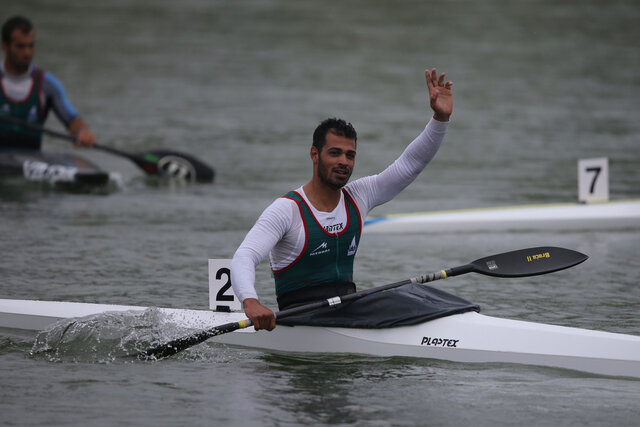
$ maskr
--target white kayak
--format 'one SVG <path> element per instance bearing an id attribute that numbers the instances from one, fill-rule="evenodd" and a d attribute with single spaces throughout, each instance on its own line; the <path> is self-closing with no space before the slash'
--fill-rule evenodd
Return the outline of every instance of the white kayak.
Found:
<path id="1" fill-rule="evenodd" d="M 441 318 L 416 325 L 379 329 L 365 329 L 311 326 L 278 326 L 273 332 L 257 331 L 252 328 L 242 329 L 215 337 L 211 341 L 234 345 L 288 352 L 353 353 L 380 356 L 403 356 L 472 363 L 512 363 L 569 369 L 602 375 L 640 378 L 640 336 L 589 330 L 491 317 L 471 311 Z M 110 312 L 125 312 L 142 313 L 148 307 L 61 302 L 0 299 L 0 327 L 39 331 L 62 319 L 80 318 Z M 245 319 L 244 313 L 229 313 L 200 310 L 160 308 L 160 312 L 167 323 L 198 330 Z"/>
<path id="2" fill-rule="evenodd" d="M 531 230 L 557 230 L 572 231 L 585 230 L 640 229 L 640 199 L 630 199 L 602 203 L 584 204 L 567 203 L 561 204 L 515 206 L 473 209 L 395 214 L 377 217 L 367 217 L 363 232 L 368 233 L 405 233 L 428 232 L 449 232 Z"/>

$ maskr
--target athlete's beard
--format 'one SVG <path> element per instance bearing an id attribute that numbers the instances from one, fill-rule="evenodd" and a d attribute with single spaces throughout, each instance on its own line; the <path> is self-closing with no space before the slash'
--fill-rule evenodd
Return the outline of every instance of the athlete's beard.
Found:
<path id="1" fill-rule="evenodd" d="M 18 56 L 19 55 L 11 54 L 5 60 L 10 64 L 14 71 L 16 75 L 21 75 L 25 73 L 29 70 L 29 66 L 31 65 L 31 60 L 27 61 Z"/>
<path id="2" fill-rule="evenodd" d="M 321 156 L 318 156 L 317 175 L 321 182 L 326 185 L 336 190 L 341 189 L 348 182 L 350 175 L 344 182 L 333 179 L 333 181 L 330 177 L 330 172 L 321 159 Z"/>

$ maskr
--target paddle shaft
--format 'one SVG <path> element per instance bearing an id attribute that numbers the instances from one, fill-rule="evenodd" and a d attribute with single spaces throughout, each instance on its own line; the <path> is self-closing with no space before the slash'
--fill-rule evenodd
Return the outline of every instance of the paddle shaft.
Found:
<path id="1" fill-rule="evenodd" d="M 42 133 L 74 143 L 78 140 L 72 135 L 51 129 L 13 117 L 5 115 L 0 115 L 0 120 L 15 124 L 37 132 Z M 125 157 L 130 158 L 134 157 L 131 154 L 112 148 L 101 145 L 97 143 L 92 146 L 92 147 Z"/>
<path id="2" fill-rule="evenodd" d="M 275 317 L 282 318 L 314 310 L 323 307 L 332 306 L 362 298 L 368 295 L 413 283 L 421 284 L 473 272 L 496 277 L 523 277 L 544 274 L 568 268 L 585 261 L 588 257 L 578 252 L 567 249 L 552 247 L 535 247 L 495 255 L 479 259 L 469 264 L 464 265 L 361 291 L 339 297 L 335 297 L 276 312 Z M 247 319 L 236 322 L 232 322 L 186 336 L 128 356 L 140 359 L 159 359 L 173 355 L 185 349 L 203 342 L 210 338 L 240 329 L 246 328 L 252 325 L 251 320 Z"/>

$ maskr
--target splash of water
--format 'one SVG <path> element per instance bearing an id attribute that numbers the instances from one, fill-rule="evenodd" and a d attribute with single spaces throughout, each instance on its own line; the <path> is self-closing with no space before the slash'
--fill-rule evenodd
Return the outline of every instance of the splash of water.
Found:
<path id="1" fill-rule="evenodd" d="M 142 312 L 110 312 L 78 318 L 61 320 L 51 325 L 37 335 L 29 354 L 33 358 L 40 358 L 52 362 L 111 363 L 124 354 L 133 353 L 148 347 L 167 340 L 171 337 L 187 333 L 187 330 L 167 321 L 166 315 L 156 308 L 149 308 Z"/>
<path id="2" fill-rule="evenodd" d="M 180 318 L 166 313 L 157 308 L 149 308 L 143 311 L 117 312 L 109 312 L 78 318 L 60 320 L 39 333 L 27 355 L 31 358 L 57 363 L 112 363 L 118 361 L 122 363 L 133 363 L 139 361 L 135 358 L 123 358 L 122 356 L 129 355 L 192 333 L 194 330 L 180 325 Z M 224 345 L 211 343 L 193 347 L 171 358 L 209 362 L 224 363 L 244 357 L 236 351 L 227 351 Z"/>

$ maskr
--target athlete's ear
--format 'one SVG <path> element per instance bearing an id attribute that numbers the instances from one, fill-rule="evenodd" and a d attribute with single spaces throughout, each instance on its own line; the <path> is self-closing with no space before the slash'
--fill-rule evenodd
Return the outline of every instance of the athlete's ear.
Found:
<path id="1" fill-rule="evenodd" d="M 311 146 L 310 153 L 310 157 L 314 164 L 316 164 L 318 159 L 319 155 L 318 149 L 314 146 Z"/>

